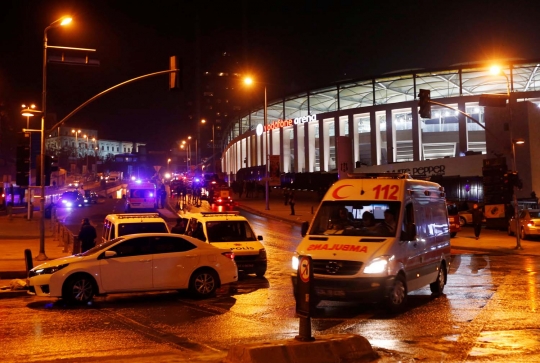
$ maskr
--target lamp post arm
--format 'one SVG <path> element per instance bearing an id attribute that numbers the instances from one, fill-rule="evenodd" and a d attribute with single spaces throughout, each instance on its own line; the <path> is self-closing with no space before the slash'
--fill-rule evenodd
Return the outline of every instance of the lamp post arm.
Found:
<path id="1" fill-rule="evenodd" d="M 125 81 L 107 89 L 99 93 L 83 103 L 66 116 L 60 121 L 50 129 L 53 130 L 60 126 L 80 110 L 90 103 L 102 96 L 120 87 L 130 83 L 151 77 L 180 71 L 178 68 L 173 70 L 169 70 L 156 72 L 144 75 Z"/>

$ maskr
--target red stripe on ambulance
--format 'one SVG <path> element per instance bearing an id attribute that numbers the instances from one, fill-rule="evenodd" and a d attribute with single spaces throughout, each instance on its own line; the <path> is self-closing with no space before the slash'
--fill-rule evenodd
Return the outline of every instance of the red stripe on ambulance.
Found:
<path id="1" fill-rule="evenodd" d="M 367 254 L 368 250 L 367 246 L 363 246 L 346 244 L 312 244 L 308 246 L 307 250 L 309 251 L 326 250 L 328 251 L 337 250 L 355 252 L 362 252 Z"/>

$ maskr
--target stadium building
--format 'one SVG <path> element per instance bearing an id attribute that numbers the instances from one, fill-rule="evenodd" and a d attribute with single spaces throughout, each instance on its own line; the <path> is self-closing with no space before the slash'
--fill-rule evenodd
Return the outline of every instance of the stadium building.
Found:
<path id="1" fill-rule="evenodd" d="M 482 169 L 488 159 L 498 159 L 509 170 L 518 170 L 524 186 L 517 196 L 528 198 L 533 190 L 540 190 L 540 172 L 534 162 L 540 159 L 540 146 L 536 139 L 540 126 L 540 61 L 513 60 L 504 62 L 499 73 L 493 74 L 488 64 L 461 64 L 443 69 L 402 71 L 371 78 L 342 81 L 323 87 L 309 90 L 267 102 L 267 123 L 263 106 L 249 112 L 223 130 L 222 170 L 231 179 L 262 179 L 265 175 L 268 161 L 270 176 L 275 180 L 279 175 L 280 183 L 293 184 L 309 179 L 312 185 L 326 178 L 313 177 L 344 172 L 408 172 L 414 177 L 429 178 L 444 182 L 449 198 L 464 201 L 483 201 Z M 439 104 L 431 104 L 431 118 L 420 118 L 418 110 L 418 95 L 420 89 L 430 90 L 431 101 Z M 516 140 L 523 140 L 525 144 L 516 144 Z"/>

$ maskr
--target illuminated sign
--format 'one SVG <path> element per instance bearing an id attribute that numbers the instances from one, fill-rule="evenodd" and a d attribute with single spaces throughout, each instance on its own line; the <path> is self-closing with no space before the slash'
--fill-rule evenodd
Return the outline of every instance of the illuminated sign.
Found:
<path id="1" fill-rule="evenodd" d="M 298 117 L 293 119 L 283 120 L 280 119 L 273 122 L 267 125 L 264 129 L 264 131 L 277 129 L 295 125 L 299 125 L 308 122 L 317 121 L 316 115 L 308 115 L 306 116 Z M 258 131 L 258 125 L 257 127 L 257 133 Z"/>

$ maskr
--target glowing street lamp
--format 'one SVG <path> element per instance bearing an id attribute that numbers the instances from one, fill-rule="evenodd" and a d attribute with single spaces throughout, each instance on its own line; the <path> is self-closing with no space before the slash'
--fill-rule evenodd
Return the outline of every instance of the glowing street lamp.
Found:
<path id="1" fill-rule="evenodd" d="M 45 130 L 46 106 L 47 73 L 47 53 L 48 43 L 47 33 L 49 29 L 55 28 L 60 26 L 64 26 L 72 22 L 72 18 L 68 16 L 61 17 L 63 18 L 58 19 L 45 28 L 43 40 L 43 51 L 42 74 L 42 104 L 41 127 L 41 153 L 40 164 L 41 168 L 40 175 L 41 186 L 40 207 L 41 214 L 40 219 L 40 250 L 36 260 L 42 261 L 48 259 L 45 253 L 45 193 Z"/>
<path id="2" fill-rule="evenodd" d="M 75 134 L 75 140 L 76 138 L 75 147 L 75 153 L 76 159 L 78 159 L 79 153 L 78 148 L 79 150 L 78 141 L 78 133 L 79 135 L 82 131 L 80 130 L 76 130 L 72 129 L 72 134 Z"/>
<path id="3" fill-rule="evenodd" d="M 268 138 L 269 132 L 267 129 L 267 89 L 265 84 L 264 89 L 264 129 L 266 133 L 266 156 L 265 179 L 265 210 L 269 210 L 269 158 L 268 149 L 269 151 L 268 142 Z M 248 77 L 244 79 L 244 83 L 250 87 L 254 82 L 252 78 Z"/>
<path id="4" fill-rule="evenodd" d="M 212 169 L 212 170 L 215 174 L 215 158 L 214 160 L 215 154 L 215 125 L 216 124 L 212 123 L 212 161 L 214 166 Z M 202 124 L 205 124 L 207 120 L 203 119 L 201 121 Z"/>

